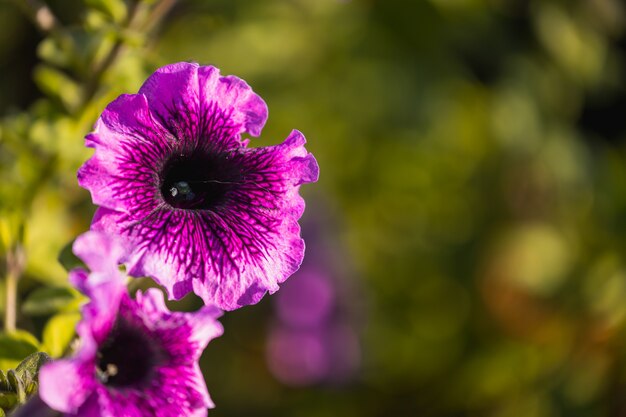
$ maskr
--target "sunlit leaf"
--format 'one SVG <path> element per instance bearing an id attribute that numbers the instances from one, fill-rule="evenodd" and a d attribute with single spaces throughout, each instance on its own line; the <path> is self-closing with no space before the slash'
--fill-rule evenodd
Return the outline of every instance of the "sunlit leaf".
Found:
<path id="1" fill-rule="evenodd" d="M 17 399 L 20 404 L 25 402 L 26 398 L 26 393 L 25 388 L 23 382 L 17 375 L 14 370 L 9 370 L 7 373 L 7 379 L 17 395 Z"/>
<path id="2" fill-rule="evenodd" d="M 17 367 L 21 361 L 29 355 L 39 350 L 39 342 L 34 336 L 27 332 L 22 330 L 18 330 L 8 334 L 0 334 L 0 368 L 5 370 Z"/>
<path id="3" fill-rule="evenodd" d="M 53 357 L 58 357 L 62 356 L 69 346 L 75 335 L 75 329 L 76 325 L 80 319 L 80 314 L 76 313 L 62 313 L 54 316 L 49 320 L 44 329 L 42 339 L 43 350 L 50 354 Z"/>
<path id="4" fill-rule="evenodd" d="M 71 111 L 77 107 L 80 101 L 81 95 L 81 90 L 78 84 L 64 73 L 48 65 L 40 65 L 35 68 L 34 74 L 34 78 L 38 86 L 49 95 L 59 99 L 64 105 L 66 109 Z"/>
<path id="5" fill-rule="evenodd" d="M 108 15 L 116 22 L 122 22 L 127 14 L 127 7 L 125 2 L 121 0 L 87 0 L 86 3 L 91 7 L 104 13 Z"/>
<path id="6" fill-rule="evenodd" d="M 18 398 L 17 393 L 11 392 L 1 392 L 0 395 L 0 411 L 2 411 L 2 415 L 1 413 L 0 416 L 4 415 L 4 413 L 3 409 L 8 410 L 14 407 L 18 402 Z"/>
<path id="7" fill-rule="evenodd" d="M 52 360 L 49 355 L 43 352 L 37 352 L 32 354 L 22 361 L 15 370 L 17 377 L 21 379 L 27 396 L 28 396 L 37 391 L 38 387 L 38 378 L 39 372 L 42 366 Z"/>

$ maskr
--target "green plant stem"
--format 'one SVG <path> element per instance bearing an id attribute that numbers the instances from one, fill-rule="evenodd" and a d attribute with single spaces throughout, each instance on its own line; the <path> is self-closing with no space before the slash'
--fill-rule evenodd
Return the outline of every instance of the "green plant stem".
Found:
<path id="1" fill-rule="evenodd" d="M 176 4 L 177 0 L 161 0 L 153 9 L 146 21 L 147 22 L 143 30 L 150 33 L 154 29 Z"/>
<path id="2" fill-rule="evenodd" d="M 11 332 L 15 331 L 16 327 L 16 305 L 17 283 L 18 279 L 16 275 L 9 272 L 6 278 L 6 293 L 5 316 L 5 332 Z"/>
<path id="3" fill-rule="evenodd" d="M 24 261 L 24 257 L 22 248 L 20 245 L 16 245 L 13 250 L 8 250 L 6 257 L 6 269 L 7 273 L 6 278 L 6 293 L 5 316 L 4 328 L 6 332 L 11 332 L 16 330 L 17 296 L 18 282 L 23 271 Z"/>

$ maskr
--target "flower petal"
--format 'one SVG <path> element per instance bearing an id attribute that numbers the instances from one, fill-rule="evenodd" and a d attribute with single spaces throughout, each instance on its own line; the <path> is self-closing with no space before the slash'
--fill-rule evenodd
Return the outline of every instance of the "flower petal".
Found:
<path id="1" fill-rule="evenodd" d="M 43 366 L 39 374 L 39 394 L 43 401 L 51 407 L 59 411 L 70 413 L 74 412 L 81 406 L 92 391 L 96 382 L 95 382 L 93 370 L 90 373 L 89 366 L 83 363 L 72 360 L 58 360 Z"/>
<path id="2" fill-rule="evenodd" d="M 94 204 L 123 211 L 134 210 L 142 210 L 147 213 L 153 210 L 158 200 L 157 176 L 155 170 L 171 152 L 172 147 L 177 146 L 175 141 L 167 131 L 152 119 L 146 99 L 143 95 L 123 95 L 109 104 L 96 124 L 94 132 L 86 136 L 86 146 L 95 148 L 95 154 L 78 170 L 78 183 L 90 191 Z"/>
<path id="3" fill-rule="evenodd" d="M 77 237 L 72 248 L 75 255 L 79 257 L 92 271 L 109 272 L 117 271 L 119 265 L 123 260 L 127 253 L 127 249 L 119 238 L 115 236 L 106 235 L 97 232 L 89 231 Z"/>
<path id="4" fill-rule="evenodd" d="M 90 302 L 82 307 L 83 320 L 79 324 L 77 329 L 84 342 L 93 337 L 96 342 L 102 342 L 114 324 L 117 309 L 123 296 L 126 296 L 126 278 L 118 269 L 118 265 L 126 255 L 127 249 L 118 237 L 104 234 L 90 230 L 77 238 L 73 247 L 74 252 L 91 268 L 91 273 L 81 269 L 76 269 L 70 272 L 69 281 L 78 289 L 90 298 Z"/>
<path id="5" fill-rule="evenodd" d="M 241 145 L 240 133 L 245 133 L 258 137 L 267 118 L 267 108 L 264 102 L 245 82 L 234 76 L 221 77 L 217 68 L 210 66 L 201 67 L 197 64 L 182 62 L 160 68 L 148 78 L 138 93 L 145 95 L 155 116 L 171 133 L 182 141 L 190 141 L 195 145 L 206 143 L 226 149 Z"/>
<path id="6" fill-rule="evenodd" d="M 77 412 L 75 417 L 116 417 L 115 415 L 109 414 L 107 415 L 100 405 L 98 396 L 96 394 L 92 393 L 85 401 L 81 406 Z M 69 417 L 68 415 L 64 417 Z"/>

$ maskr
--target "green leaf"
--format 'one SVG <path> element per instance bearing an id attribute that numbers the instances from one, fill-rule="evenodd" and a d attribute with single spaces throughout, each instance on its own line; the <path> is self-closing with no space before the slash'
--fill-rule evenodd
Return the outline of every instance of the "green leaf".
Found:
<path id="1" fill-rule="evenodd" d="M 70 287 L 43 287 L 35 290 L 30 294 L 22 305 L 22 313 L 32 316 L 50 315 L 62 311 L 67 311 L 68 306 L 77 307 L 75 301 L 83 298 L 79 292 Z"/>
<path id="2" fill-rule="evenodd" d="M 25 373 L 29 372 L 35 377 L 37 377 L 41 367 L 52 360 L 50 356 L 44 352 L 37 352 L 30 355 L 21 362 L 16 369 L 17 374 L 20 378 L 24 378 Z"/>
<path id="3" fill-rule="evenodd" d="M 3 392 L 1 393 L 0 394 L 0 409 L 9 410 L 13 408 L 18 402 L 18 397 L 16 393 L 12 392 Z"/>
<path id="4" fill-rule="evenodd" d="M 24 385 L 25 391 L 28 396 L 37 391 L 38 385 L 38 377 L 41 367 L 45 364 L 51 361 L 51 359 L 49 355 L 43 352 L 37 352 L 30 355 L 19 364 L 15 371 L 17 375 L 22 381 Z"/>
<path id="5" fill-rule="evenodd" d="M 87 4 L 91 7 L 104 13 L 108 15 L 116 22 L 122 22 L 126 18 L 127 14 L 127 7 L 124 1 L 120 0 L 87 0 Z"/>
<path id="6" fill-rule="evenodd" d="M 111 25 L 110 18 L 107 14 L 102 12 L 98 10 L 91 9 L 86 12 L 84 20 L 86 29 L 91 32 L 97 31 L 107 27 Z"/>
<path id="7" fill-rule="evenodd" d="M 0 391 L 7 391 L 11 388 L 9 386 L 8 380 L 5 373 L 1 370 L 0 371 Z"/>
<path id="8" fill-rule="evenodd" d="M 51 38 L 46 38 L 38 45 L 37 52 L 40 58 L 47 62 L 59 67 L 68 67 L 72 58 L 71 51 L 69 51 L 61 45 L 59 39 Z"/>
<path id="9" fill-rule="evenodd" d="M 69 346 L 75 335 L 75 329 L 76 325 L 80 319 L 80 313 L 62 313 L 54 316 L 49 320 L 44 329 L 43 334 L 43 349 L 53 357 L 61 357 Z"/>
<path id="10" fill-rule="evenodd" d="M 72 249 L 74 241 L 73 239 L 63 247 L 58 257 L 59 262 L 68 272 L 76 268 L 80 268 L 87 269 L 86 265 L 73 253 Z"/>
<path id="11" fill-rule="evenodd" d="M 17 367 L 21 361 L 29 355 L 39 350 L 39 342 L 34 336 L 27 332 L 22 330 L 18 330 L 10 333 L 0 334 L 0 369 L 8 369 Z"/>
<path id="12" fill-rule="evenodd" d="M 80 86 L 63 72 L 45 64 L 39 64 L 34 71 L 34 79 L 39 88 L 45 93 L 60 100 L 68 110 L 72 111 L 79 105 L 81 97 L 81 91 Z"/>
<path id="13" fill-rule="evenodd" d="M 21 404 L 25 403 L 26 398 L 26 394 L 25 389 L 23 383 L 20 378 L 18 378 L 14 370 L 9 370 L 7 373 L 7 379 L 17 395 L 17 401 Z"/>

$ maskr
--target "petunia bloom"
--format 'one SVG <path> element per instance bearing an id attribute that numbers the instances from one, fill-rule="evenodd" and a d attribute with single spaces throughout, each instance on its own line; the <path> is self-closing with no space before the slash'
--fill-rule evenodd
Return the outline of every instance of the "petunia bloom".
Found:
<path id="1" fill-rule="evenodd" d="M 313 243 L 306 259 L 300 269 L 272 300 L 275 314 L 270 323 L 266 344 L 266 360 L 268 369 L 278 381 L 290 386 L 309 386 L 318 384 L 339 385 L 349 383 L 358 376 L 361 365 L 361 345 L 358 322 L 353 319 L 359 317 L 360 297 L 354 297 L 360 290 L 351 279 L 350 260 L 336 241 L 336 231 L 333 226 L 334 220 L 330 212 L 318 203 L 314 215 L 308 217 L 303 225 L 305 240 Z"/>
<path id="2" fill-rule="evenodd" d="M 95 232 L 89 232 L 77 239 L 74 245 L 74 252 L 84 260 L 91 271 L 75 270 L 70 275 L 71 282 L 91 299 L 82 309 L 83 318 L 77 327 L 80 343 L 73 357 L 55 361 L 43 367 L 40 373 L 39 395 L 50 407 L 69 416 L 93 417 L 188 416 L 198 417 L 207 415 L 207 408 L 213 408 L 198 362 L 200 355 L 210 340 L 222 334 L 222 326 L 215 320 L 222 312 L 214 306 L 206 306 L 194 313 L 172 312 L 165 306 L 162 291 L 151 288 L 144 293 L 138 292 L 134 301 L 126 293 L 125 279 L 117 267 L 116 258 L 124 253 L 123 246 L 106 236 Z"/>
<path id="3" fill-rule="evenodd" d="M 251 149 L 241 135 L 258 136 L 267 118 L 267 105 L 244 81 L 233 76 L 221 76 L 215 67 L 186 63 L 176 63 L 159 69 L 149 77 L 137 94 L 123 95 L 108 105 L 97 122 L 93 133 L 87 136 L 85 145 L 95 148 L 95 154 L 79 169 L 78 183 L 90 191 L 94 203 L 100 206 L 94 217 L 91 229 L 121 236 L 131 245 L 125 260 L 130 276 L 151 276 L 166 288 L 170 298 L 179 299 L 193 291 L 207 303 L 229 310 L 258 302 L 268 290 L 272 294 L 299 266 L 305 253 L 298 222 L 306 205 L 298 193 L 300 184 L 317 181 L 318 166 L 313 156 L 304 147 L 305 137 L 295 129 L 282 144 Z"/>
<path id="4" fill-rule="evenodd" d="M 360 345 L 357 333 L 348 319 L 341 314 L 338 307 L 341 300 L 331 275 L 317 267 L 306 266 L 296 274 L 295 280 L 289 282 L 273 302 L 277 313 L 268 335 L 266 357 L 269 369 L 276 378 L 287 385 L 304 386 L 320 383 L 340 383 L 348 381 L 358 370 L 360 359 Z"/>

